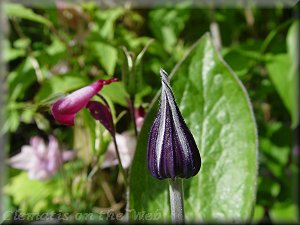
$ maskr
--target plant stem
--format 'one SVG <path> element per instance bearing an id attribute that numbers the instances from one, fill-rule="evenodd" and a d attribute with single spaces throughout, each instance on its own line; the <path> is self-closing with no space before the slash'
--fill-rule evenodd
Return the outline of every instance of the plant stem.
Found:
<path id="1" fill-rule="evenodd" d="M 114 130 L 112 136 L 116 152 L 118 160 L 119 167 L 122 174 L 124 178 L 124 182 L 126 187 L 128 186 L 128 183 L 125 171 L 122 165 L 122 164 L 119 152 L 118 146 L 116 141 L 116 137 L 115 132 L 116 134 L 116 128 L 114 123 L 113 122 L 114 128 L 113 128 Z M 97 96 L 101 98 L 109 109 L 110 109 L 110 107 L 108 103 L 104 97 L 100 94 L 97 94 Z"/>
<path id="2" fill-rule="evenodd" d="M 119 151 L 116 140 L 116 136 L 114 135 L 112 135 L 114 144 L 115 146 L 117 156 L 119 164 L 119 167 L 122 174 L 124 178 L 124 182 L 126 187 L 128 186 L 128 183 L 125 171 L 122 165 L 121 159 L 120 156 Z"/>
<path id="3" fill-rule="evenodd" d="M 132 96 L 131 98 L 130 96 L 129 102 L 129 106 L 131 117 L 133 123 L 135 135 L 137 138 L 138 134 L 137 127 L 135 118 L 134 105 L 134 96 Z"/>
<path id="4" fill-rule="evenodd" d="M 184 213 L 183 194 L 182 188 L 183 182 L 182 184 L 182 179 L 178 178 L 180 179 L 170 179 L 169 182 L 170 203 L 171 208 L 171 212 L 172 224 L 184 224 Z"/>

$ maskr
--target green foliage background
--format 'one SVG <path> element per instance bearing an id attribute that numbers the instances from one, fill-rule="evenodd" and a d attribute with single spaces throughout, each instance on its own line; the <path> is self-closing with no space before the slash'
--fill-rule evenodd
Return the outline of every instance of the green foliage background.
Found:
<path id="1" fill-rule="evenodd" d="M 95 80 L 117 77 L 123 81 L 105 87 L 101 92 L 111 105 L 118 132 L 132 129 L 128 107 L 129 96 L 134 96 L 134 107 L 144 107 L 149 113 L 142 130 L 132 168 L 130 202 L 134 210 L 142 210 L 155 211 L 161 208 L 165 219 L 168 217 L 168 199 L 164 183 L 157 184 L 150 176 L 141 174 L 145 169 L 144 154 L 147 136 L 147 131 L 156 112 L 153 100 L 160 88 L 159 67 L 169 72 L 180 62 L 197 40 L 210 30 L 212 24 L 218 24 L 222 46 L 219 52 L 225 62 L 220 59 L 212 46 L 198 51 L 198 60 L 211 53 L 217 65 L 210 68 L 229 77 L 238 77 L 249 94 L 243 92 L 233 101 L 230 96 L 242 90 L 242 86 L 228 83 L 221 88 L 208 84 L 211 89 L 201 102 L 198 98 L 180 96 L 186 85 L 191 89 L 187 96 L 193 96 L 202 91 L 192 89 L 193 79 L 197 83 L 198 70 L 186 69 L 190 63 L 183 64 L 171 80 L 178 103 L 193 133 L 198 133 L 193 122 L 196 118 L 200 126 L 208 126 L 203 122 L 205 115 L 198 104 L 214 104 L 225 94 L 224 106 L 229 107 L 227 113 L 232 113 L 230 125 L 240 128 L 230 140 L 238 146 L 249 145 L 249 151 L 240 155 L 236 146 L 231 153 L 229 146 L 221 158 L 212 156 L 210 160 L 218 165 L 226 165 L 222 169 L 231 171 L 238 170 L 235 175 L 241 178 L 250 173 L 248 181 L 243 184 L 250 189 L 241 200 L 241 208 L 237 209 L 229 199 L 236 193 L 226 194 L 224 202 L 220 202 L 222 195 L 214 199 L 222 187 L 238 185 L 232 178 L 213 180 L 205 186 L 201 183 L 214 175 L 221 176 L 220 170 L 204 166 L 199 175 L 191 180 L 186 190 L 187 217 L 191 220 L 246 220 L 251 219 L 251 223 L 266 222 L 299 222 L 299 206 L 297 200 L 297 183 L 299 147 L 295 149 L 294 130 L 299 125 L 297 92 L 298 88 L 298 56 L 297 35 L 299 24 L 293 16 L 295 9 L 278 7 L 272 9 L 250 8 L 193 8 L 186 4 L 153 8 L 133 9 L 126 7 L 102 8 L 90 1 L 65 8 L 51 4 L 46 7 L 26 7 L 20 4 L 3 4 L 3 11 L 8 18 L 9 33 L 4 43 L 4 57 L 9 69 L 4 81 L 7 87 L 5 123 L 1 130 L 9 136 L 7 156 L 12 156 L 35 135 L 46 136 L 52 132 L 67 149 L 80 149 L 78 159 L 65 165 L 60 173 L 48 182 L 29 181 L 25 173 L 9 168 L 5 189 L 5 209 L 29 212 L 59 211 L 68 212 L 70 221 L 78 211 L 96 214 L 112 206 L 105 195 L 104 182 L 108 184 L 117 202 L 123 203 L 118 211 L 125 212 L 124 186 L 119 181 L 117 168 L 99 171 L 95 169 L 101 163 L 110 139 L 109 135 L 101 125 L 93 121 L 88 113 L 83 110 L 78 117 L 74 129 L 57 125 L 49 113 L 49 106 L 54 100 Z M 122 45 L 128 50 L 132 58 L 138 61 L 138 55 L 147 44 L 149 45 L 134 72 L 136 76 L 132 88 L 128 89 L 127 77 L 122 76 L 122 69 L 129 57 L 123 52 Z M 258 159 L 255 154 L 255 125 L 251 118 L 247 94 L 253 107 L 258 133 Z M 204 158 L 213 155 L 210 143 L 206 149 L 199 149 Z M 205 35 L 199 47 L 213 44 Z M 145 198 L 139 198 L 138 189 L 143 188 Z M 212 133 L 211 141 L 224 138 Z M 196 136 L 199 145 L 203 140 Z M 256 167 L 258 167 L 258 177 L 256 182 Z M 256 202 L 253 212 L 251 202 Z M 215 114 L 222 111 L 222 104 Z M 199 208 L 201 213 L 192 212 Z M 216 122 L 209 122 L 213 128 Z M 106 220 L 104 216 L 96 220 Z M 230 165 L 232 160 L 237 167 Z M 196 198 L 193 194 L 201 196 Z"/>

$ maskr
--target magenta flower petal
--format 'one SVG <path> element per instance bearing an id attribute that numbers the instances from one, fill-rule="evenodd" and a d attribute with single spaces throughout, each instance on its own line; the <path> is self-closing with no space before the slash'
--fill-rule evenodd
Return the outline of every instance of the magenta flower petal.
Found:
<path id="1" fill-rule="evenodd" d="M 109 84 L 117 81 L 116 77 L 111 79 L 107 80 L 99 80 L 72 93 L 58 100 L 52 105 L 51 110 L 52 114 L 56 121 L 57 121 L 62 124 L 67 125 L 74 125 L 74 119 L 77 112 L 87 105 L 91 98 L 95 95 L 102 89 L 103 85 Z"/>
<path id="2" fill-rule="evenodd" d="M 99 120 L 102 125 L 113 135 L 114 135 L 114 127 L 111 113 L 108 107 L 104 105 L 99 102 L 94 101 L 90 101 L 86 106 L 91 113 L 93 117 L 97 120 Z"/>
<path id="3" fill-rule="evenodd" d="M 67 114 L 60 112 L 59 108 L 62 103 L 65 99 L 63 98 L 58 100 L 52 105 L 51 110 L 53 116 L 55 120 L 62 124 L 72 126 L 74 125 L 75 113 L 69 114 Z"/>

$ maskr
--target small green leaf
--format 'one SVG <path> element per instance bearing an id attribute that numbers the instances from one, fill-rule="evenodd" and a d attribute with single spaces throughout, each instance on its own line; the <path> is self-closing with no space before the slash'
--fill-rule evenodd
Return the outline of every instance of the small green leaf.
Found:
<path id="1" fill-rule="evenodd" d="M 272 208 L 270 211 L 270 216 L 272 221 L 276 223 L 283 223 L 287 224 L 292 223 L 298 224 L 299 223 L 299 219 L 298 217 L 299 213 L 299 209 L 296 204 L 289 203 L 285 202 L 287 203 L 276 203 Z"/>
<path id="2" fill-rule="evenodd" d="M 150 28 L 156 38 L 161 42 L 163 47 L 169 52 L 172 52 L 175 45 L 177 41 L 179 35 L 184 28 L 187 20 L 189 19 L 190 13 L 189 3 L 183 1 L 183 3 L 175 5 L 177 6 L 159 8 L 151 11 L 149 15 L 149 22 Z"/>
<path id="3" fill-rule="evenodd" d="M 48 120 L 41 114 L 36 112 L 34 115 L 34 119 L 36 123 L 38 128 L 41 130 L 48 131 L 50 127 L 50 124 Z"/>
<path id="4" fill-rule="evenodd" d="M 297 86 L 299 82 L 298 71 L 299 54 L 298 53 L 298 41 L 299 37 L 298 30 L 299 24 L 298 22 L 294 22 L 289 29 L 286 40 L 287 48 L 287 54 L 267 55 L 267 68 L 271 79 L 277 91 L 285 106 L 288 110 L 290 114 L 291 118 L 291 127 L 295 128 L 299 122 L 299 117 L 298 106 L 299 108 L 298 91 Z"/>
<path id="5" fill-rule="evenodd" d="M 8 81 L 9 95 L 10 100 L 14 100 L 23 98 L 27 89 L 28 88 L 37 80 L 35 71 L 33 67 L 32 62 L 30 57 L 27 57 L 24 61 L 24 62 L 20 64 L 17 69 L 9 73 L 7 81 Z"/>
<path id="6" fill-rule="evenodd" d="M 296 96 L 297 90 L 297 74 L 294 67 L 291 62 L 291 60 L 288 54 L 282 54 L 272 55 L 270 54 L 266 56 L 267 62 L 266 66 L 270 77 L 283 103 L 290 114 L 292 122 L 292 129 L 298 124 L 297 95 Z"/>
<path id="7" fill-rule="evenodd" d="M 299 102 L 298 95 L 299 97 L 299 92 L 297 84 L 299 84 L 299 31 L 299 21 L 297 21 L 293 23 L 289 29 L 287 36 L 287 51 L 291 61 L 292 62 L 291 71 L 289 75 L 288 80 L 293 80 L 294 84 L 292 85 L 293 89 L 292 100 L 292 109 L 291 113 L 292 121 L 292 128 L 294 128 L 298 125 L 299 121 Z"/>
<path id="8" fill-rule="evenodd" d="M 90 44 L 90 46 L 94 49 L 91 49 L 93 54 L 97 57 L 100 63 L 105 70 L 108 75 L 113 75 L 117 61 L 117 59 L 118 53 L 116 48 L 109 44 L 102 42 L 95 42 Z"/>
<path id="9" fill-rule="evenodd" d="M 249 221 L 251 216 L 256 194 L 257 162 L 257 138 L 256 127 L 251 106 L 246 91 L 236 76 L 215 50 L 208 35 L 204 35 L 189 51 L 185 58 L 172 71 L 171 85 L 179 107 L 186 122 L 192 133 L 199 148 L 202 159 L 202 166 L 199 174 L 192 178 L 184 181 L 185 212 L 186 222 L 213 221 L 231 222 L 236 221 Z M 146 118 L 138 142 L 136 152 L 131 171 L 130 192 L 130 219 L 133 221 L 138 212 L 159 213 L 159 220 L 168 221 L 170 217 L 167 181 L 155 180 L 147 170 L 146 159 L 147 142 L 150 128 L 158 109 L 158 101 L 155 101 Z"/>
<path id="10" fill-rule="evenodd" d="M 103 95 L 104 95 L 109 98 L 112 102 L 116 103 L 122 106 L 127 107 L 128 105 L 127 101 L 128 95 L 126 92 L 123 82 L 114 82 L 109 85 L 105 85 L 101 91 L 100 93 Z"/>
<path id="11" fill-rule="evenodd" d="M 51 26 L 51 21 L 50 21 L 42 16 L 39 15 L 35 13 L 30 9 L 25 7 L 20 4 L 12 3 L 5 3 L 4 6 L 4 13 L 9 17 L 18 17 L 16 18 L 26 19 L 35 22 L 43 24 L 47 26 Z"/>
<path id="12" fill-rule="evenodd" d="M 25 49 L 29 46 L 31 41 L 29 40 L 31 39 L 25 38 L 19 38 L 21 39 L 17 39 L 14 43 L 15 44 L 13 44 L 15 48 L 24 49 Z"/>
<path id="13" fill-rule="evenodd" d="M 66 51 L 66 47 L 64 43 L 60 40 L 59 39 L 54 37 L 53 39 L 52 37 L 52 42 L 50 46 L 49 46 L 44 50 L 51 56 L 53 56 L 57 54 L 60 54 Z"/>
<path id="14" fill-rule="evenodd" d="M 26 55 L 26 51 L 23 49 L 16 49 L 11 47 L 9 40 L 4 40 L 3 44 L 4 48 L 3 47 L 4 51 L 4 62 L 8 62 L 12 60 L 16 59 L 20 57 L 22 57 Z"/>
<path id="15" fill-rule="evenodd" d="M 252 221 L 252 223 L 255 224 L 259 223 L 263 218 L 264 216 L 264 208 L 262 206 L 258 205 L 256 207 L 255 205 Z"/>
<path id="16" fill-rule="evenodd" d="M 274 176 L 279 177 L 284 176 L 284 167 L 287 165 L 289 158 L 292 146 L 291 147 L 292 139 L 292 133 L 290 129 L 286 127 L 281 123 L 277 122 L 271 122 L 273 123 L 268 123 L 266 127 L 266 131 L 261 134 L 259 139 L 260 145 L 260 151 L 261 153 L 260 158 L 263 164 L 267 166 Z"/>
<path id="17" fill-rule="evenodd" d="M 0 131 L 1 134 L 6 133 L 8 131 L 15 132 L 17 129 L 20 123 L 20 114 L 19 110 L 13 109 L 9 109 L 7 106 L 5 114 L 6 121 L 5 119 L 4 125 Z"/>
<path id="18" fill-rule="evenodd" d="M 100 20 L 99 23 L 100 24 L 99 29 L 100 34 L 102 38 L 110 40 L 113 39 L 115 30 L 115 23 L 117 19 L 125 13 L 125 9 L 121 8 L 112 8 L 114 9 L 110 9 L 101 11 L 97 11 L 96 15 L 96 19 Z"/>
<path id="19" fill-rule="evenodd" d="M 26 108 L 22 111 L 21 120 L 26 123 L 31 123 L 32 121 L 33 116 L 35 112 L 35 109 L 33 108 Z"/>

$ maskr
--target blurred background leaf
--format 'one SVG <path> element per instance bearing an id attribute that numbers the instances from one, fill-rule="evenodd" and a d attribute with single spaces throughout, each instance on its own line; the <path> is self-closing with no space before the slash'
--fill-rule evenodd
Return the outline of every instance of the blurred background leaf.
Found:
<path id="1" fill-rule="evenodd" d="M 299 26 L 297 22 L 294 22 L 291 26 L 288 32 L 287 39 L 287 54 L 267 55 L 267 68 L 272 81 L 280 96 L 284 104 L 288 110 L 291 116 L 292 124 L 291 123 L 292 128 L 295 128 L 299 121 L 299 117 L 298 106 L 299 102 L 297 93 L 298 93 L 297 85 L 298 83 L 298 66 L 299 60 L 297 52 L 298 52 L 297 42 L 298 38 L 298 28 Z"/>
<path id="2" fill-rule="evenodd" d="M 189 9 L 190 11 L 189 3 L 185 2 L 180 4 L 175 8 L 171 7 L 159 8 L 152 11 L 149 15 L 150 28 L 156 38 L 161 42 L 163 46 L 167 51 L 167 52 L 171 53 L 174 47 L 176 46 L 178 38 L 180 34 L 183 30 L 186 22 L 189 18 Z"/>
<path id="3" fill-rule="evenodd" d="M 125 46 L 133 57 L 138 55 L 149 41 L 153 41 L 143 56 L 139 69 L 139 81 L 135 90 L 134 107 L 143 109 L 145 113 L 161 86 L 159 72 L 161 66 L 168 72 L 182 59 L 193 43 L 213 26 L 218 28 L 219 37 L 214 36 L 221 44 L 221 52 L 224 59 L 238 76 L 247 90 L 252 103 L 258 129 L 259 141 L 259 169 L 257 185 L 257 197 L 252 223 L 281 223 L 299 220 L 298 187 L 296 183 L 298 175 L 298 164 L 295 160 L 300 152 L 294 144 L 294 129 L 299 123 L 295 93 L 300 89 L 295 86 L 299 83 L 296 69 L 298 68 L 297 22 L 292 16 L 296 7 L 290 8 L 277 5 L 272 8 L 248 7 L 225 8 L 219 7 L 196 8 L 184 3 L 147 8 L 115 7 L 104 7 L 90 1 L 77 4 L 61 1 L 55 1 L 46 6 L 37 2 L 31 6 L 18 3 L 5 3 L 3 8 L 8 20 L 9 33 L 3 43 L 4 59 L 7 64 L 8 72 L 5 77 L 5 84 L 7 91 L 5 109 L 5 124 L 0 129 L 8 137 L 6 149 L 9 157 L 15 155 L 35 135 L 45 137 L 53 133 L 64 147 L 80 152 L 78 159 L 67 164 L 63 168 L 67 175 L 64 180 L 69 188 L 64 194 L 67 201 L 52 202 L 44 199 L 44 195 L 33 203 L 30 196 L 32 192 L 28 183 L 44 189 L 51 196 L 63 190 L 63 185 L 54 186 L 50 183 L 62 179 L 60 175 L 48 184 L 27 181 L 25 173 L 7 167 L 6 186 L 16 191 L 15 186 L 27 193 L 22 202 L 17 201 L 22 193 L 9 192 L 5 197 L 5 209 L 16 210 L 28 202 L 46 210 L 61 210 L 74 216 L 77 211 L 90 213 L 96 216 L 102 213 L 113 223 L 117 221 L 117 215 L 123 215 L 126 211 L 126 197 L 123 184 L 117 167 L 101 169 L 110 137 L 100 125 L 90 121 L 89 114 L 82 112 L 78 114 L 78 120 L 81 125 L 74 129 L 60 125 L 55 122 L 49 111 L 51 103 L 61 97 L 98 79 L 106 79 L 113 76 L 117 77 L 120 81 L 104 87 L 101 92 L 111 107 L 118 134 L 133 129 L 128 106 L 129 95 L 127 85 L 121 75 L 124 62 L 121 56 L 121 47 Z M 145 169 L 145 144 L 140 141 L 133 169 L 141 168 L 140 175 L 132 181 L 140 192 L 147 190 L 146 194 L 135 197 L 134 207 L 151 212 L 161 212 L 162 218 L 168 218 L 168 194 L 164 185 L 150 187 L 152 181 Z M 198 80 L 192 84 L 187 70 L 175 75 L 171 82 L 180 105 L 188 122 L 192 124 L 193 133 L 198 131 L 193 116 L 197 115 L 198 102 L 194 102 L 193 110 L 186 110 L 189 106 L 182 89 L 182 82 L 191 88 L 188 95 L 197 95 L 192 91 L 200 84 Z M 199 215 L 192 214 L 199 209 L 202 198 L 194 207 L 192 190 L 199 186 L 200 174 L 190 182 L 186 182 L 187 214 L 188 218 L 223 218 L 234 213 L 219 205 L 215 206 L 217 215 L 203 206 Z M 141 140 L 147 140 L 147 130 L 156 111 L 152 108 L 141 134 Z M 243 218 L 249 218 L 249 202 L 236 211 Z M 212 128 L 216 126 L 222 115 L 216 114 Z M 210 97 L 213 102 L 221 90 L 217 89 Z M 203 162 L 203 171 L 207 173 L 207 165 L 209 158 Z M 210 148 L 200 148 L 205 158 Z M 206 198 L 211 198 L 212 188 L 205 188 L 211 192 L 205 194 Z M 136 214 L 137 219 L 143 220 L 143 214 Z M 240 113 L 238 121 L 245 120 Z M 144 179 L 149 179 L 149 183 L 143 183 Z M 206 206 L 213 206 L 214 200 Z M 194 67 L 202 61 L 196 61 Z"/>
<path id="4" fill-rule="evenodd" d="M 35 13 L 30 9 L 25 7 L 20 4 L 12 3 L 5 3 L 4 6 L 4 12 L 7 16 L 11 17 L 15 17 L 23 19 L 26 19 L 35 22 L 40 23 L 44 25 L 48 26 L 52 25 L 51 21 L 48 20 L 42 16 L 39 15 Z"/>

